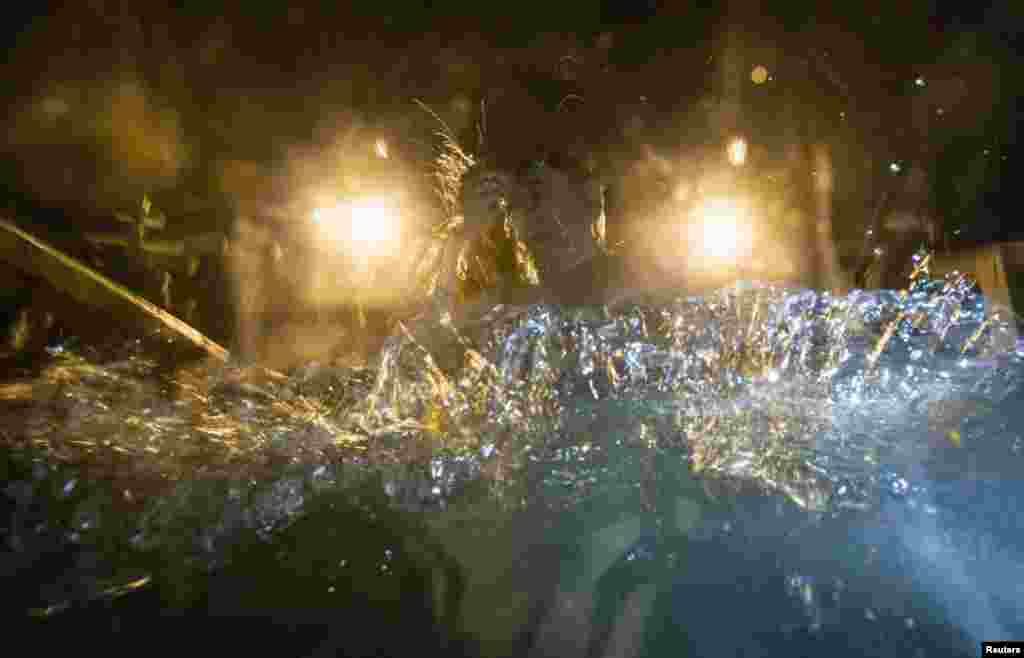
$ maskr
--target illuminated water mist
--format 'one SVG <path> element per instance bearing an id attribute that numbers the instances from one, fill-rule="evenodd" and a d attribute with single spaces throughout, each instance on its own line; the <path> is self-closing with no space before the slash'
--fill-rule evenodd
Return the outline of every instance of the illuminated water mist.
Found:
<path id="1" fill-rule="evenodd" d="M 498 318 L 463 333 L 428 319 L 395 335 L 382 352 L 374 393 L 348 418 L 352 428 L 378 438 L 395 435 L 477 450 L 488 457 L 495 451 L 543 452 L 546 446 L 571 446 L 578 466 L 599 462 L 603 451 L 639 440 L 660 448 L 681 447 L 695 472 L 750 480 L 784 493 L 804 508 L 820 511 L 868 507 L 891 468 L 922 463 L 932 452 L 959 441 L 956 429 L 962 418 L 982 414 L 1018 387 L 1021 373 L 1015 323 L 987 312 L 984 301 L 963 279 L 918 284 L 911 293 L 856 291 L 841 297 L 752 285 L 726 290 L 708 299 L 686 298 L 655 305 L 632 305 L 610 313 L 603 309 L 538 306 L 493 314 Z"/>
<path id="2" fill-rule="evenodd" d="M 434 495 L 442 506 L 447 482 L 467 468 L 478 474 L 489 463 L 505 463 L 507 474 L 539 469 L 560 505 L 580 504 L 599 493 L 614 475 L 624 447 L 686 461 L 691 471 L 714 481 L 745 482 L 782 494 L 812 514 L 859 514 L 864 519 L 891 514 L 895 499 L 903 515 L 888 531 L 906 570 L 976 642 L 1008 636 L 1000 620 L 1022 612 L 997 571 L 1020 583 L 1024 568 L 1018 554 L 1003 551 L 998 569 L 979 560 L 978 552 L 962 541 L 983 530 L 967 528 L 959 539 L 952 538 L 933 491 L 940 476 L 955 482 L 1012 476 L 1013 468 L 998 475 L 963 463 L 962 454 L 993 438 L 961 433 L 964 422 L 978 424 L 1021 385 L 1023 351 L 1010 313 L 994 314 L 963 276 L 945 282 L 917 280 L 908 292 L 853 292 L 843 297 L 747 284 L 706 299 L 678 299 L 670 303 L 629 306 L 611 313 L 603 309 L 538 306 L 501 314 L 477 329 L 461 332 L 429 320 L 394 337 L 383 352 L 373 392 L 348 420 L 368 436 L 447 446 L 447 457 L 434 457 L 433 487 L 420 493 L 421 501 Z M 825 614 L 813 580 L 795 572 L 793 596 L 805 604 L 809 629 L 820 629 Z M 1019 438 L 994 450 L 1008 463 L 1021 464 Z M 870 523 L 853 537 L 871 552 L 877 526 Z M 949 459 L 962 471 L 941 473 Z M 867 620 L 879 614 L 867 607 Z M 908 633 L 916 621 L 907 616 Z"/>
<path id="3" fill-rule="evenodd" d="M 790 501 L 809 520 L 850 516 L 856 529 L 849 542 L 903 556 L 902 566 L 975 640 L 998 638 L 1019 610 L 1007 581 L 1022 573 L 1020 554 L 997 529 L 1003 516 L 987 529 L 976 525 L 982 512 L 948 492 L 982 482 L 1011 482 L 1022 465 L 1022 443 L 1005 411 L 1022 389 L 1024 352 L 1012 313 L 991 307 L 962 275 L 935 282 L 919 275 L 908 291 L 855 291 L 843 296 L 743 283 L 705 298 L 645 299 L 611 309 L 603 307 L 498 307 L 476 324 L 456 330 L 439 308 L 401 325 L 368 368 L 308 366 L 284 376 L 252 369 L 204 365 L 166 370 L 135 343 L 105 357 L 55 346 L 51 361 L 37 376 L 0 387 L 3 400 L 51 400 L 26 406 L 15 439 L 60 459 L 103 469 L 111 456 L 180 486 L 148 507 L 134 541 L 142 548 L 173 539 L 183 552 L 216 565 L 233 532 L 250 527 L 267 537 L 301 516 L 308 496 L 374 468 L 394 505 L 413 512 L 443 513 L 469 482 L 484 483 L 493 509 L 568 512 L 596 501 L 637 501 L 638 510 L 656 513 L 695 538 L 727 534 L 731 525 L 706 522 L 698 505 L 677 492 L 660 498 L 655 486 L 673 473 L 714 495 L 749 488 Z M 201 485 L 222 475 L 233 478 L 227 499 L 191 541 L 173 518 L 190 515 Z M 824 587 L 811 573 L 790 574 L 791 595 L 805 607 L 809 629 L 822 626 Z M 75 538 L 98 526 L 88 509 Z M 270 471 L 272 486 L 257 485 Z"/>

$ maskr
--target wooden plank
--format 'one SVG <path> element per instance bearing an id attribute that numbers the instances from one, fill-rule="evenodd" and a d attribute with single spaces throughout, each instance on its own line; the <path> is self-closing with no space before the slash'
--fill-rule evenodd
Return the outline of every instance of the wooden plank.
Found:
<path id="1" fill-rule="evenodd" d="M 0 258 L 28 274 L 42 278 L 58 289 L 84 305 L 108 312 L 113 320 L 130 324 L 144 330 L 168 329 L 219 360 L 227 362 L 229 351 L 207 337 L 193 327 L 77 260 L 20 228 L 11 221 L 0 218 Z"/>

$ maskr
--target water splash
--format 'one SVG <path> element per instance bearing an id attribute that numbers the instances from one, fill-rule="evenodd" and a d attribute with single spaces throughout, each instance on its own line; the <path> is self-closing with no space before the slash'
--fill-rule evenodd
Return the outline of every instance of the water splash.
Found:
<path id="1" fill-rule="evenodd" d="M 385 492 L 397 506 L 438 510 L 476 481 L 503 505 L 567 509 L 598 496 L 655 510 L 678 499 L 658 501 L 657 481 L 670 475 L 683 481 L 742 482 L 783 494 L 807 510 L 830 513 L 876 509 L 883 496 L 915 499 L 931 495 L 925 466 L 937 455 L 971 452 L 998 434 L 973 427 L 1020 387 L 1022 353 L 1011 315 L 988 306 L 964 276 L 937 281 L 918 276 L 908 291 L 854 291 L 844 297 L 747 283 L 704 298 L 690 297 L 626 304 L 617 308 L 538 306 L 495 309 L 474 326 L 458 328 L 441 311 L 406 325 L 386 342 L 374 369 L 308 367 L 282 379 L 231 366 L 201 364 L 167 369 L 142 343 L 103 356 L 74 348 L 50 357 L 39 372 L 2 385 L 9 440 L 79 465 L 71 478 L 130 465 L 136 475 L 163 484 L 124 483 L 126 500 L 197 479 L 278 477 L 283 464 L 370 466 L 382 475 Z M 267 495 L 244 526 L 278 528 L 302 512 L 302 495 Z M 1004 466 L 1021 462 L 1020 437 L 1006 437 L 1005 450 L 991 460 Z"/>
<path id="2" fill-rule="evenodd" d="M 694 546 L 744 532 L 758 536 L 796 526 L 807 540 L 807 518 L 852 517 L 866 529 L 854 540 L 871 548 L 883 540 L 902 551 L 916 578 L 976 640 L 1014 628 L 1006 619 L 1020 612 L 999 574 L 1020 573 L 1020 549 L 1005 535 L 988 534 L 934 515 L 952 507 L 941 491 L 952 481 L 995 477 L 1022 466 L 1022 442 L 1005 410 L 1021 390 L 1023 352 L 1011 314 L 989 306 L 964 276 L 937 281 L 918 276 L 907 291 L 856 291 L 840 296 L 747 283 L 712 295 L 602 307 L 498 307 L 474 325 L 457 328 L 439 308 L 390 336 L 373 369 L 309 367 L 282 378 L 228 365 L 165 366 L 140 344 L 104 356 L 73 348 L 52 353 L 40 371 L 0 385 L 8 442 L 77 464 L 74 468 L 40 469 L 39 483 L 4 489 L 19 511 L 7 543 L 27 554 L 48 533 L 84 547 L 116 524 L 111 509 L 146 507 L 129 542 L 136 548 L 160 546 L 187 561 L 217 567 L 243 529 L 265 540 L 301 517 L 319 490 L 366 483 L 394 507 L 423 512 L 447 510 L 452 520 L 529 507 L 531 521 L 591 515 L 588 550 L 620 551 L 602 529 L 630 527 L 632 535 L 656 536 L 670 524 Z M 810 515 L 769 496 L 778 513 L 713 523 L 691 485 L 702 485 L 711 496 L 739 483 L 788 497 Z M 842 589 L 825 575 L 793 563 L 787 590 L 811 631 L 838 623 L 828 601 Z M 30 505 L 47 488 L 73 512 L 68 529 L 35 522 Z M 630 564 L 657 561 L 657 542 L 635 545 L 623 558 Z M 875 601 L 850 601 L 864 619 L 896 620 Z M 112 469 L 125 474 L 99 496 L 91 493 Z M 485 493 L 475 512 L 466 492 Z M 823 554 L 831 558 L 844 547 L 833 540 Z M 956 593 L 971 588 L 966 610 Z"/>
<path id="3" fill-rule="evenodd" d="M 937 282 L 917 273 L 908 291 L 852 292 L 844 297 L 747 283 L 704 299 L 692 298 L 617 308 L 537 306 L 498 310 L 476 327 L 460 331 L 448 323 L 426 320 L 402 329 L 383 349 L 372 394 L 345 419 L 354 429 L 380 440 L 422 441 L 478 460 L 508 457 L 517 463 L 555 456 L 575 463 L 574 477 L 607 459 L 609 451 L 626 444 L 681 450 L 693 471 L 709 476 L 747 479 L 781 492 L 805 508 L 819 511 L 867 507 L 887 483 L 887 470 L 925 461 L 965 419 L 983 413 L 1020 386 L 1021 373 L 1015 321 L 1006 310 L 988 308 L 968 278 L 959 275 Z M 588 490 L 585 477 L 572 483 L 582 496 Z"/>

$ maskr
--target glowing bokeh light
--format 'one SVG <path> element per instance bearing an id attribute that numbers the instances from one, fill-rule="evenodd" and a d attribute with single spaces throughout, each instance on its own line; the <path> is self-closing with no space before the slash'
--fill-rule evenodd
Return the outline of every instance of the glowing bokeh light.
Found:
<path id="1" fill-rule="evenodd" d="M 375 152 L 378 157 L 382 159 L 387 159 L 389 156 L 389 152 L 388 143 L 383 139 L 378 139 L 375 143 Z"/>
<path id="2" fill-rule="evenodd" d="M 747 154 L 747 142 L 742 138 L 734 138 L 729 144 L 727 150 L 729 162 L 734 166 L 741 166 L 745 163 Z"/>
<path id="3" fill-rule="evenodd" d="M 394 238 L 396 223 L 393 211 L 382 203 L 356 204 L 352 209 L 351 237 L 354 241 L 364 243 L 378 243 Z"/>
<path id="4" fill-rule="evenodd" d="M 387 203 L 377 200 L 365 200 L 354 203 L 345 203 L 317 208 L 313 212 L 313 219 L 323 238 L 333 241 L 348 241 L 351 247 L 366 255 L 394 250 L 399 231 L 397 212 Z"/>
<path id="5" fill-rule="evenodd" d="M 360 309 L 395 303 L 405 293 L 408 273 L 404 268 L 405 234 L 400 206 L 391 196 L 383 197 L 366 197 L 340 202 L 335 199 L 318 198 L 319 203 L 311 212 L 308 227 L 312 249 L 305 261 L 294 265 L 305 269 L 308 283 L 303 293 L 307 302 L 318 308 L 355 302 Z"/>
<path id="6" fill-rule="evenodd" d="M 764 66 L 758 65 L 751 71 L 751 79 L 753 83 L 760 85 L 767 81 L 769 77 L 768 70 Z"/>
<path id="7" fill-rule="evenodd" d="M 744 232 L 747 228 L 747 211 L 741 203 L 727 199 L 708 199 L 697 206 L 694 210 L 694 217 L 699 223 L 700 237 L 698 246 L 702 256 L 717 261 L 735 262 L 741 255 L 741 251 L 745 241 Z"/>

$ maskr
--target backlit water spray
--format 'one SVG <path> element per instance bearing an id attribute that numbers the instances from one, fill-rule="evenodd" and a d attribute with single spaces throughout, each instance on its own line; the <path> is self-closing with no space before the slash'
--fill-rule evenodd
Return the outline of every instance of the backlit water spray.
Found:
<path id="1" fill-rule="evenodd" d="M 658 552 L 644 544 L 649 533 L 683 532 L 697 538 L 729 535 L 737 526 L 708 520 L 688 493 L 666 489 L 667 481 L 690 482 L 718 498 L 752 488 L 791 505 L 812 526 L 833 517 L 851 520 L 853 534 L 826 547 L 836 555 L 856 544 L 870 555 L 895 555 L 893 564 L 937 601 L 974 641 L 1004 637 L 1021 612 L 1009 582 L 1022 582 L 1020 548 L 1012 542 L 1013 516 L 1003 509 L 982 529 L 976 523 L 991 503 L 972 508 L 970 500 L 988 483 L 1013 485 L 1023 463 L 1013 415 L 1024 369 L 1015 320 L 1006 310 L 991 309 L 963 275 L 937 281 L 920 274 L 907 291 L 855 291 L 842 296 L 743 283 L 703 298 L 641 299 L 615 307 L 498 307 L 476 324 L 456 329 L 440 308 L 400 325 L 369 368 L 307 368 L 281 375 L 208 364 L 167 369 L 136 343 L 106 354 L 55 347 L 47 364 L 2 388 L 18 419 L 7 436 L 13 446 L 43 451 L 74 468 L 38 465 L 36 475 L 63 499 L 74 500 L 92 470 L 111 475 L 119 500 L 141 500 L 145 478 L 156 482 L 130 542 L 141 549 L 172 542 L 183 559 L 216 568 L 241 528 L 269 539 L 303 517 L 306 501 L 324 488 L 339 486 L 359 470 L 380 472 L 384 492 L 398 508 L 443 518 L 471 482 L 481 483 L 501 513 L 575 514 L 574 510 L 620 509 L 590 529 L 585 552 L 591 582 L 614 565 L 624 546 L 641 562 Z M 811 629 L 828 627 L 820 575 L 793 572 L 788 584 Z M 83 543 L 102 529 L 109 505 L 86 497 L 76 507 L 64 540 Z M 175 520 L 196 517 L 196 491 L 212 481 L 226 481 L 222 503 L 203 506 L 210 518 L 195 528 Z M 29 545 L 38 527 L 14 523 L 8 534 L 13 545 Z M 8 496 L 29 501 L 41 485 L 10 484 Z M 629 597 L 653 606 L 652 591 Z"/>

